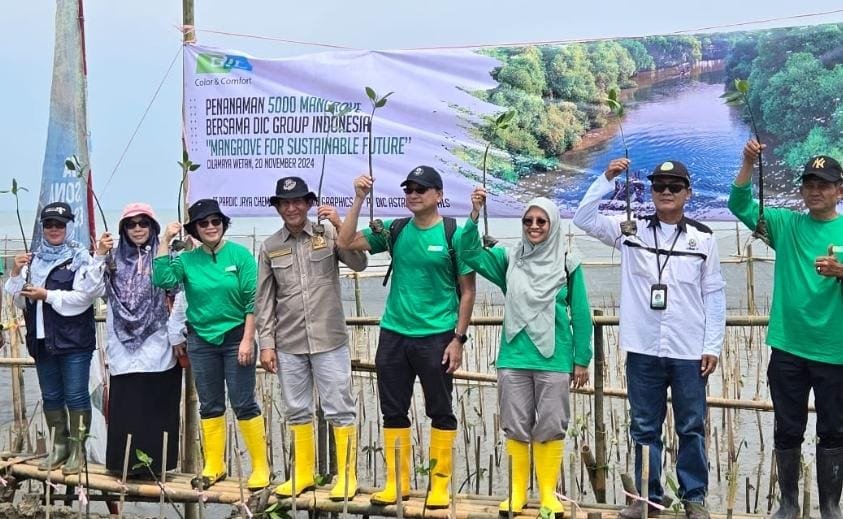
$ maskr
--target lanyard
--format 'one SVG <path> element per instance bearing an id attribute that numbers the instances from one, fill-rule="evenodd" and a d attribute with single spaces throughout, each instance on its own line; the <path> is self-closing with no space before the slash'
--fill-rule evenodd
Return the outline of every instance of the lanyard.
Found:
<path id="1" fill-rule="evenodd" d="M 658 283 L 661 283 L 662 276 L 663 272 L 666 267 L 667 263 L 671 256 L 675 246 L 681 233 L 679 226 L 677 224 L 676 231 L 676 235 L 670 248 L 666 256 L 664 264 L 661 264 L 660 259 L 659 245 L 658 242 L 656 226 L 654 224 L 653 229 L 654 243 L 656 251 L 656 255 L 658 274 Z"/>

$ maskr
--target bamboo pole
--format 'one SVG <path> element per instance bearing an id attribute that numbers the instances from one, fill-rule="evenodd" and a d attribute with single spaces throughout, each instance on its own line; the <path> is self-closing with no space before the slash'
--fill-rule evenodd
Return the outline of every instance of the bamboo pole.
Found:
<path id="1" fill-rule="evenodd" d="M 132 433 L 128 433 L 127 436 L 124 457 L 121 485 L 120 491 L 119 512 L 118 510 L 119 519 L 122 519 L 125 502 L 126 487 L 129 461 L 130 457 L 132 440 Z"/>
<path id="2" fill-rule="evenodd" d="M 640 497 L 645 501 L 642 501 L 642 505 L 641 519 L 648 519 L 649 506 L 648 502 L 649 492 L 649 460 L 650 454 L 648 445 L 641 445 L 642 458 L 641 463 L 642 467 L 641 476 L 641 488 Z"/>
<path id="3" fill-rule="evenodd" d="M 603 326 L 594 324 L 594 411 L 595 459 L 593 465 L 593 473 L 589 470 L 589 477 L 597 502 L 606 503 L 606 469 L 607 465 L 606 444 L 606 431 L 604 417 L 604 377 L 605 357 L 603 335 Z M 602 310 L 594 310 L 594 317 L 602 316 Z"/>

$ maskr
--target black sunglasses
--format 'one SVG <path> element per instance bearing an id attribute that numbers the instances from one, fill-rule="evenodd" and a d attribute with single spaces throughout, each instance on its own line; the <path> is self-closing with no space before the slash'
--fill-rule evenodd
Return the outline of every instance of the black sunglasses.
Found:
<path id="1" fill-rule="evenodd" d="M 522 219 L 523 225 L 528 227 L 534 224 L 540 227 L 544 226 L 548 223 L 547 219 L 541 217 L 533 218 L 526 218 L 526 217 Z"/>
<path id="2" fill-rule="evenodd" d="M 43 229 L 66 229 L 66 223 L 55 220 L 48 220 L 43 223 Z"/>
<path id="3" fill-rule="evenodd" d="M 402 189 L 406 195 L 413 193 L 420 194 L 420 195 L 425 193 L 432 188 L 431 187 L 425 186 L 416 186 L 414 187 L 410 186 L 406 186 Z"/>
<path id="4" fill-rule="evenodd" d="M 150 227 L 151 223 L 148 219 L 143 219 L 138 221 L 132 220 L 127 221 L 124 225 L 127 230 L 135 229 L 135 227 L 139 227 L 145 229 Z"/>
<path id="5" fill-rule="evenodd" d="M 205 219 L 197 222 L 197 225 L 201 228 L 206 228 L 210 226 L 218 227 L 222 224 L 222 218 L 212 218 L 210 219 Z"/>
<path id="6" fill-rule="evenodd" d="M 669 190 L 671 194 L 676 194 L 680 192 L 687 187 L 682 183 L 664 183 L 658 182 L 652 184 L 651 188 L 653 192 L 660 193 L 664 193 L 665 189 Z"/>

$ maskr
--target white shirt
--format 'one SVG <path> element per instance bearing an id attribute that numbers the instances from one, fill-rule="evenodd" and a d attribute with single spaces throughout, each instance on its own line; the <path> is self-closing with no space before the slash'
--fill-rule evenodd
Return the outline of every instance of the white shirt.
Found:
<path id="1" fill-rule="evenodd" d="M 184 343 L 183 334 L 180 341 L 179 334 L 184 325 L 184 310 L 179 313 L 173 311 L 167 323 L 152 334 L 133 352 L 128 351 L 115 333 L 112 307 L 108 304 L 106 319 L 106 330 L 107 338 L 106 347 L 109 374 L 114 376 L 135 373 L 162 372 L 175 367 L 176 359 L 171 345 Z M 104 285 L 105 257 L 96 255 L 93 262 L 88 269 L 90 278 L 97 280 Z M 179 341 L 172 344 L 171 337 Z"/>
<path id="2" fill-rule="evenodd" d="M 599 201 L 614 190 L 614 183 L 601 174 L 588 189 L 574 216 L 574 224 L 602 242 L 619 250 L 621 254 L 620 337 L 621 346 L 628 352 L 679 359 L 700 359 L 703 354 L 719 356 L 725 331 L 725 283 L 721 273 L 717 244 L 712 231 L 705 226 L 686 217 L 677 225 L 662 224 L 655 215 L 637 218 L 637 235 L 623 236 L 619 227 L 625 216 L 609 217 L 598 213 Z M 662 310 L 650 309 L 651 287 L 658 282 L 667 286 L 667 307 Z M 659 281 L 658 262 L 664 269 Z"/>
<path id="3" fill-rule="evenodd" d="M 36 339 L 45 339 L 45 332 L 43 314 L 43 303 L 49 304 L 56 313 L 63 316 L 73 316 L 81 314 L 90 308 L 95 300 L 104 294 L 104 286 L 87 276 L 85 266 L 74 272 L 73 290 L 47 290 L 46 301 L 38 300 L 35 307 L 36 311 Z M 4 288 L 6 292 L 14 297 L 14 302 L 17 308 L 26 309 L 26 298 L 20 295 L 24 285 L 28 266 L 24 266 L 19 275 L 8 278 Z M 41 261 L 34 257 L 33 261 Z"/>

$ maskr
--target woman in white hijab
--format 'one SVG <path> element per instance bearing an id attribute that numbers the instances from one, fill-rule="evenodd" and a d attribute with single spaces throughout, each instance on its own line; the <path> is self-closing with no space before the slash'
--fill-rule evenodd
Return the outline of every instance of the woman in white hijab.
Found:
<path id="1" fill-rule="evenodd" d="M 566 247 L 557 207 L 547 198 L 535 198 L 528 203 L 522 218 L 522 238 L 513 248 L 483 248 L 477 230 L 477 219 L 486 199 L 484 188 L 476 188 L 471 195 L 472 212 L 456 247 L 464 262 L 503 291 L 505 296 L 504 321 L 496 363 L 501 424 L 505 434 L 507 452 L 512 461 L 512 488 L 510 498 L 500 504 L 500 512 L 521 513 L 526 503 L 529 478 L 529 448 L 532 444 L 541 507 L 546 507 L 560 516 L 564 508 L 556 495 L 569 417 L 569 387 L 582 387 L 589 381 L 588 367 L 592 358 L 592 322 L 583 273 L 578 260 Z"/>

